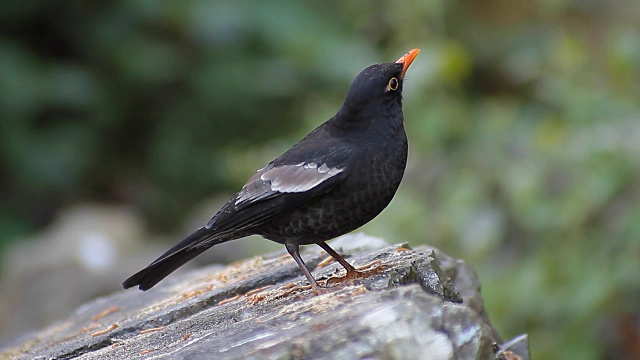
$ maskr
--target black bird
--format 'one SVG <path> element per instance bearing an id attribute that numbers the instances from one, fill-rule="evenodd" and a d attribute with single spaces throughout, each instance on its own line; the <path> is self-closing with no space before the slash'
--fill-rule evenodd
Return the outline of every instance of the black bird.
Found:
<path id="1" fill-rule="evenodd" d="M 356 276 L 358 271 L 329 246 L 326 241 L 354 230 L 372 220 L 390 203 L 402 179 L 406 165 L 408 148 L 403 122 L 402 100 L 403 80 L 406 72 L 420 50 L 413 49 L 395 62 L 372 65 L 363 70 L 352 83 L 338 112 L 283 154 L 256 172 L 236 195 L 231 198 L 206 225 L 198 229 L 146 267 L 123 282 L 124 289 L 136 286 L 141 290 L 149 289 L 185 263 L 214 245 L 255 234 L 284 245 L 305 275 L 317 295 L 319 287 L 299 255 L 299 245 L 318 244 L 346 269 L 348 277 Z"/>

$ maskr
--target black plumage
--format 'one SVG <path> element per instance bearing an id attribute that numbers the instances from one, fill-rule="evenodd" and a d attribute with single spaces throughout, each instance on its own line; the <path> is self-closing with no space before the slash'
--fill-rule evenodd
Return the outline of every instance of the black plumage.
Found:
<path id="1" fill-rule="evenodd" d="M 407 140 L 403 125 L 402 94 L 404 74 L 420 50 L 414 49 L 395 62 L 372 65 L 363 70 L 353 81 L 341 106 L 336 115 L 321 125 L 283 154 L 255 173 L 237 194 L 230 199 L 209 222 L 173 247 L 145 268 L 124 281 L 123 288 L 137 286 L 142 290 L 147 290 L 188 261 L 212 246 L 228 241 L 255 234 L 283 244 L 302 270 L 317 294 L 319 286 L 299 256 L 299 245 L 318 244 L 343 266 L 349 275 L 355 274 L 357 270 L 327 245 L 325 241 L 354 230 L 368 222 L 380 213 L 391 201 L 402 179 L 407 159 Z"/>

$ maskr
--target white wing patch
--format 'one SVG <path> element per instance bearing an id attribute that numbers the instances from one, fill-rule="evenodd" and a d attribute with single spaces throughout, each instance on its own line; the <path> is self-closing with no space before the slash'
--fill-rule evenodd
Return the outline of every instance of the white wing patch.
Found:
<path id="1" fill-rule="evenodd" d="M 275 167 L 263 172 L 260 169 L 241 190 L 235 202 L 236 205 L 249 201 L 254 201 L 263 199 L 272 196 L 274 192 L 285 193 L 291 193 L 304 192 L 312 189 L 332 177 L 342 172 L 345 169 L 339 168 L 331 168 L 325 164 L 319 165 L 313 162 Z"/>
<path id="2" fill-rule="evenodd" d="M 320 166 L 314 162 L 306 163 L 302 163 L 291 166 L 285 166 L 272 168 L 261 175 L 260 178 L 265 181 L 270 181 L 271 190 L 286 193 L 305 192 L 315 187 L 330 178 L 340 173 L 344 169 L 333 168 L 329 168 L 325 163 Z"/>

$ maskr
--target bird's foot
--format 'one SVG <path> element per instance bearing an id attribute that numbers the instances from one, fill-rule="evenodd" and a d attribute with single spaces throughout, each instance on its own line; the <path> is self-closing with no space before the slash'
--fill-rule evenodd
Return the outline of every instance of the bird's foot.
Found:
<path id="1" fill-rule="evenodd" d="M 348 270 L 346 275 L 342 277 L 332 277 L 326 280 L 325 286 L 330 286 L 334 284 L 346 282 L 352 283 L 356 280 L 367 278 L 371 276 L 376 275 L 380 273 L 384 270 L 385 266 L 378 266 L 372 269 L 372 267 L 381 263 L 383 261 L 379 260 L 372 261 L 371 263 Z"/>
<path id="2" fill-rule="evenodd" d="M 325 285 L 316 284 L 304 285 L 297 285 L 292 283 L 288 285 L 281 287 L 285 290 L 280 295 L 284 297 L 296 292 L 301 291 L 312 290 L 314 296 L 325 294 L 331 292 L 331 289 L 328 288 L 325 280 Z"/>

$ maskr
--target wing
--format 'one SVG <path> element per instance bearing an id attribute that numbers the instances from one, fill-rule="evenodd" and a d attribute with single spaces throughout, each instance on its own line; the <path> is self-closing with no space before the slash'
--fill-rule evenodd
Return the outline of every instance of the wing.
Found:
<path id="1" fill-rule="evenodd" d="M 235 205 L 240 206 L 244 204 L 251 203 L 280 194 L 289 193 L 299 193 L 306 192 L 315 188 L 331 178 L 343 172 L 344 168 L 331 168 L 325 164 L 319 165 L 313 162 L 273 167 L 269 167 L 259 170 L 242 189 L 235 198 Z"/>
<path id="2" fill-rule="evenodd" d="M 270 164 L 256 172 L 243 187 L 207 224 L 205 228 L 213 230 L 217 234 L 239 231 L 258 225 L 285 210 L 300 206 L 316 197 L 329 191 L 343 179 L 345 168 L 331 167 L 325 163 L 321 164 L 313 162 L 303 162 L 292 165 L 282 165 L 276 166 Z"/>

